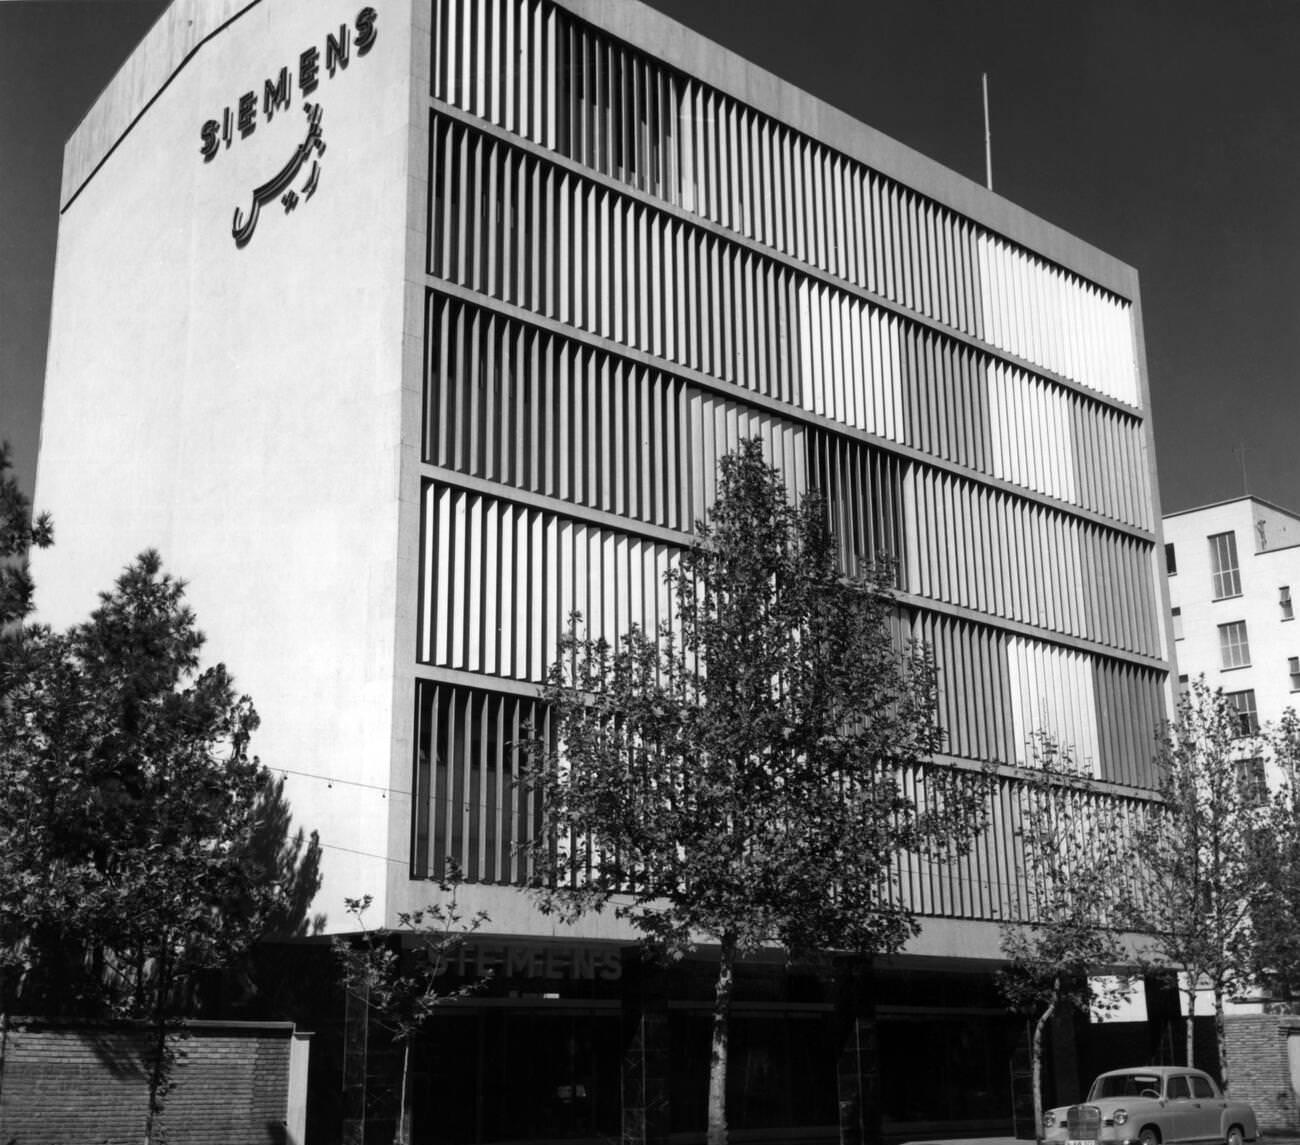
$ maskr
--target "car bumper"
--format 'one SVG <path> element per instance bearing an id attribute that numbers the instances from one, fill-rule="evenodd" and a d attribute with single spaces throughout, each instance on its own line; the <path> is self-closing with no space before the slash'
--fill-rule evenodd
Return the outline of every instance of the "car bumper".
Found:
<path id="1" fill-rule="evenodd" d="M 1071 1138 L 1063 1131 L 1054 1130 L 1043 1135 L 1043 1141 L 1048 1145 L 1137 1145 L 1139 1139 L 1137 1133 L 1138 1127 L 1126 1125 L 1122 1127 L 1103 1126 L 1097 1138 Z"/>

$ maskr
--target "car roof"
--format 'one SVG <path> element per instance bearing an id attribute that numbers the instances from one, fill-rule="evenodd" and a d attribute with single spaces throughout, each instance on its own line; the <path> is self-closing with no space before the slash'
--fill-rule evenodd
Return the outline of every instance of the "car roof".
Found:
<path id="1" fill-rule="evenodd" d="M 1152 1075 L 1166 1077 L 1172 1074 L 1195 1074 L 1208 1077 L 1209 1075 L 1202 1070 L 1184 1066 L 1164 1065 L 1151 1065 L 1153 1066 L 1131 1067 L 1105 1071 L 1101 1076 Z"/>

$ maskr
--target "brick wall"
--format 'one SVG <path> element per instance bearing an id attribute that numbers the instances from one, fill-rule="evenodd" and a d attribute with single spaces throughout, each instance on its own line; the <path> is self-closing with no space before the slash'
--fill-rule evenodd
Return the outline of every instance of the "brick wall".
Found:
<path id="1" fill-rule="evenodd" d="M 148 1033 L 135 1025 L 80 1026 L 16 1019 L 6 1038 L 0 1086 L 0 1140 L 6 1145 L 140 1145 L 148 1106 Z M 170 1037 L 176 1055 L 171 1088 L 165 1099 L 163 1126 L 169 1141 L 193 1145 L 299 1145 L 300 1127 L 287 1124 L 294 1027 L 289 1023 L 233 1023 L 195 1022 Z"/>
<path id="2" fill-rule="evenodd" d="M 1300 1131 L 1300 1112 L 1291 1080 L 1288 1042 L 1291 1037 L 1300 1038 L 1300 1017 L 1259 1014 L 1227 1016 L 1225 1021 L 1230 1093 L 1233 1098 L 1246 1101 L 1254 1108 L 1262 1131 Z"/>

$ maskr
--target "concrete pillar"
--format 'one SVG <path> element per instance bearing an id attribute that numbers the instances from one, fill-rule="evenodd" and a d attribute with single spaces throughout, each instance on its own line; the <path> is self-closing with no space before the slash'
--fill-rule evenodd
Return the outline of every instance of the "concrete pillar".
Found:
<path id="1" fill-rule="evenodd" d="M 1049 1092 L 1053 1095 L 1045 1104 L 1056 1105 L 1074 1104 L 1082 1100 L 1087 1082 L 1081 1079 L 1079 1043 L 1081 1019 L 1085 1034 L 1089 1015 L 1079 1013 L 1074 1006 L 1062 1006 L 1054 1013 L 1047 1029 L 1044 1050 L 1052 1082 Z"/>
<path id="2" fill-rule="evenodd" d="M 1012 1098 L 1013 1133 L 1018 1140 L 1038 1140 L 1039 1130 L 1034 1117 L 1034 1098 L 1032 1064 L 1032 1022 L 1024 1020 L 1009 1064 Z"/>
<path id="3" fill-rule="evenodd" d="M 622 1011 L 624 1042 L 622 1069 L 622 1145 L 667 1145 L 670 1128 L 670 1039 L 668 1018 L 667 973 L 662 965 L 645 957 L 640 948 L 624 948 L 622 956 Z"/>
<path id="4" fill-rule="evenodd" d="M 365 1145 L 366 1078 L 368 1066 L 367 1052 L 369 1017 L 368 999 L 351 989 L 345 988 L 343 1087 L 341 1145 Z"/>
<path id="5" fill-rule="evenodd" d="M 312 1034 L 294 1029 L 290 1044 L 289 1078 L 286 1099 L 285 1129 L 287 1145 L 304 1145 L 306 1138 L 306 1117 L 308 1094 L 308 1075 Z"/>
<path id="6" fill-rule="evenodd" d="M 1158 1064 L 1185 1064 L 1185 1031 L 1181 1011 L 1181 998 L 1176 974 L 1172 971 L 1155 971 L 1142 977 L 1146 1002 L 1149 1061 Z"/>
<path id="7" fill-rule="evenodd" d="M 836 994 L 837 1082 L 840 1137 L 841 1145 L 877 1145 L 881 1140 L 881 1123 L 882 1119 L 873 967 L 869 958 L 837 959 L 834 966 Z"/>

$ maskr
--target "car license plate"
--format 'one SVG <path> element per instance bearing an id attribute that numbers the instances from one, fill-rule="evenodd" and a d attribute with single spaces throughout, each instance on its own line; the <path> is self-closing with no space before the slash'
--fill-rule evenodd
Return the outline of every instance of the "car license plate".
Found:
<path id="1" fill-rule="evenodd" d="M 1095 1139 L 1078 1139 L 1072 1138 L 1068 1140 L 1067 1145 L 1097 1145 Z"/>

